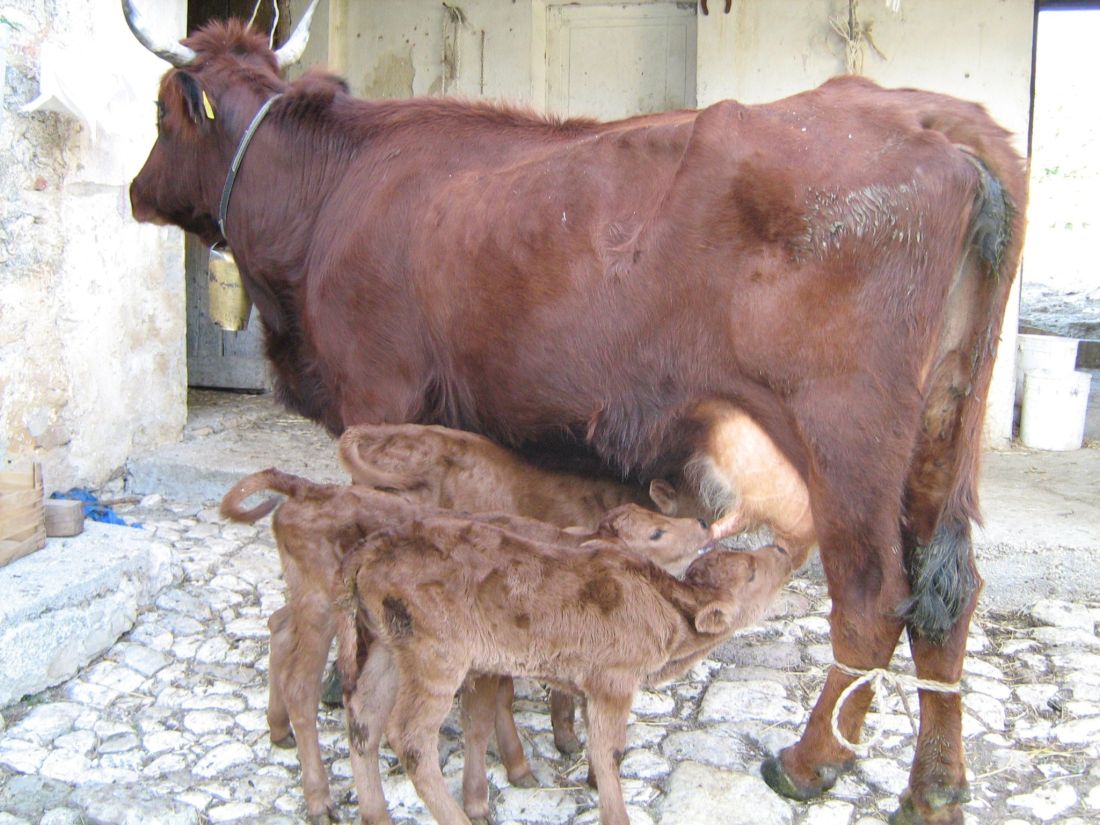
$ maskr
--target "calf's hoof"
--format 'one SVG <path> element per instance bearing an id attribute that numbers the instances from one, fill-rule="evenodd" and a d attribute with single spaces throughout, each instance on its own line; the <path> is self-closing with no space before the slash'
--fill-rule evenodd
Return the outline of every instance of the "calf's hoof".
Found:
<path id="1" fill-rule="evenodd" d="M 471 825 L 492 825 L 491 819 L 487 816 L 483 816 L 481 817 L 471 817 L 470 819 Z"/>
<path id="2" fill-rule="evenodd" d="M 310 814 L 308 818 L 310 825 L 326 825 L 340 821 L 340 816 L 334 805 L 329 804 L 326 808 L 326 810 L 320 813 Z"/>
<path id="3" fill-rule="evenodd" d="M 818 768 L 815 780 L 809 783 L 801 783 L 790 774 L 783 765 L 781 757 L 777 755 L 768 758 L 761 764 L 761 774 L 767 785 L 775 792 L 781 796 L 799 801 L 806 801 L 817 797 L 832 788 L 841 772 L 837 767 L 828 765 Z"/>
<path id="4" fill-rule="evenodd" d="M 901 796 L 899 808 L 889 819 L 890 825 L 963 825 L 964 819 L 961 803 L 970 800 L 968 787 L 959 788 L 949 788 L 929 789 L 922 793 L 919 803 L 910 790 L 906 790 Z"/>
<path id="5" fill-rule="evenodd" d="M 579 754 L 583 750 L 583 746 L 575 734 L 570 733 L 558 735 L 556 733 L 554 739 L 556 749 L 563 755 L 572 756 Z"/>
<path id="6" fill-rule="evenodd" d="M 292 732 L 288 732 L 285 736 L 277 739 L 273 736 L 271 738 L 271 742 L 272 746 L 282 749 L 293 749 L 296 745 L 296 741 Z"/>
<path id="7" fill-rule="evenodd" d="M 538 781 L 534 776 L 529 769 L 524 772 L 514 777 L 509 775 L 509 780 L 510 784 L 516 787 L 529 789 L 539 787 Z"/>

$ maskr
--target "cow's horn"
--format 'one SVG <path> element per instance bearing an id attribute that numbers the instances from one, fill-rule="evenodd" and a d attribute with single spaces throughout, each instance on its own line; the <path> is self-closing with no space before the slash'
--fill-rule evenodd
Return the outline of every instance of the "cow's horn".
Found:
<path id="1" fill-rule="evenodd" d="M 181 67 L 191 62 L 195 56 L 195 52 L 191 49 L 178 42 L 158 43 L 146 29 L 140 13 L 135 9 L 131 0 L 122 0 L 122 6 L 127 24 L 139 42 L 156 55 L 176 67 Z"/>
<path id="2" fill-rule="evenodd" d="M 313 0 L 291 35 L 284 44 L 275 53 L 280 70 L 298 62 L 304 53 L 309 37 L 309 29 L 312 17 L 317 6 L 318 0 Z"/>

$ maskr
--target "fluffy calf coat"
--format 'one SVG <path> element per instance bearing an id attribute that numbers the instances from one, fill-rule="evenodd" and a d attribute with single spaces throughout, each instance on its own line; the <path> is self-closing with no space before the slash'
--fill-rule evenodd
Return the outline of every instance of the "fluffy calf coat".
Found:
<path id="1" fill-rule="evenodd" d="M 500 527 L 451 516 L 420 519 L 369 537 L 344 561 L 342 575 L 350 596 L 340 619 L 340 664 L 346 687 L 355 684 L 354 692 L 345 696 L 352 733 L 352 761 L 364 823 L 390 823 L 378 771 L 378 749 L 383 731 L 439 825 L 470 825 L 470 820 L 448 792 L 438 764 L 438 731 L 451 706 L 453 696 L 470 674 L 522 674 L 587 696 L 589 762 L 600 793 L 600 825 L 628 825 L 615 759 L 625 746 L 627 717 L 636 688 L 680 675 L 731 633 L 759 616 L 792 571 L 790 555 L 775 545 L 750 553 L 713 550 L 694 560 L 682 582 L 635 554 L 606 546 L 585 551 L 536 540 Z M 467 732 L 467 739 L 487 737 L 485 730 Z"/>
<path id="2" fill-rule="evenodd" d="M 251 524 L 277 507 L 272 523 L 288 594 L 287 604 L 271 615 L 268 722 L 272 742 L 283 747 L 297 743 L 308 816 L 315 823 L 336 815 L 320 755 L 316 721 L 326 655 L 336 631 L 332 602 L 340 592 L 338 574 L 341 560 L 358 541 L 379 529 L 425 515 L 451 512 L 410 502 L 400 496 L 360 486 L 317 484 L 273 468 L 245 477 L 224 496 L 221 507 L 223 517 Z M 565 531 L 541 522 L 505 514 L 487 514 L 476 518 L 515 529 L 536 540 L 578 546 L 590 541 L 593 547 L 629 547 L 676 571 L 684 568 L 708 540 L 706 529 L 693 520 L 668 518 L 632 505 L 625 505 L 608 513 L 595 532 Z M 530 774 L 510 712 L 502 703 L 498 718 L 497 739 L 511 779 L 520 783 Z M 248 510 L 242 505 L 251 495 L 268 490 L 288 496 L 281 504 L 274 497 Z"/>

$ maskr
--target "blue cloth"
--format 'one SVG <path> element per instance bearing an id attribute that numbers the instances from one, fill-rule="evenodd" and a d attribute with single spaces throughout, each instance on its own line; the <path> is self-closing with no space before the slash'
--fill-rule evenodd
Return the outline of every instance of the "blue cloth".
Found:
<path id="1" fill-rule="evenodd" d="M 136 522 L 128 524 L 110 507 L 99 503 L 98 499 L 89 490 L 82 488 L 73 488 L 64 493 L 54 492 L 50 497 L 54 499 L 73 500 L 82 502 L 85 517 L 95 521 L 111 524 L 126 526 L 142 529 L 142 525 Z"/>

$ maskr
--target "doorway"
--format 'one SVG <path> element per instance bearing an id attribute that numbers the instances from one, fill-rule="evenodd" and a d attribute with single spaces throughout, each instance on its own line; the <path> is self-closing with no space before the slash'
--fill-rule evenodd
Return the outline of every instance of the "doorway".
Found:
<path id="1" fill-rule="evenodd" d="M 208 310 L 208 273 L 209 250 L 188 233 L 185 243 L 186 319 L 186 354 L 189 387 L 253 391 L 263 391 L 271 389 L 271 379 L 263 356 L 261 323 L 257 312 L 253 312 L 247 327 L 239 332 L 225 331 L 213 323 Z M 289 34 L 285 0 L 279 2 L 280 19 L 276 20 L 274 0 L 189 0 L 187 17 L 187 31 L 192 32 L 211 20 L 221 20 L 234 17 L 248 21 L 255 15 L 253 26 L 260 31 L 271 31 L 274 24 L 277 43 Z"/>

